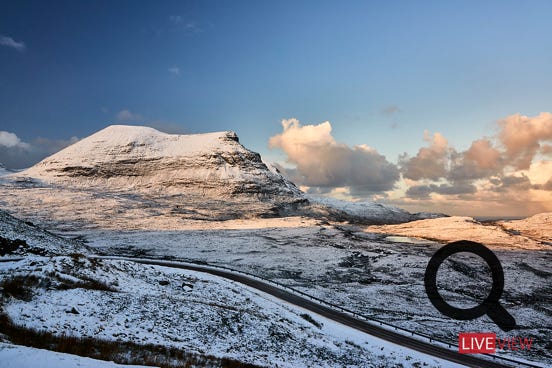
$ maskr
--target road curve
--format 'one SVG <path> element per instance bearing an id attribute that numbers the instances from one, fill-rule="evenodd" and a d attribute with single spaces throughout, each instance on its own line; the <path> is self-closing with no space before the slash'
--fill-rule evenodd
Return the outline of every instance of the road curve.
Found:
<path id="1" fill-rule="evenodd" d="M 408 348 L 439 358 L 470 367 L 483 367 L 488 368 L 501 367 L 515 367 L 515 365 L 506 365 L 498 362 L 460 353 L 438 346 L 395 332 L 388 330 L 363 320 L 358 319 L 350 315 L 325 306 L 301 296 L 295 294 L 268 283 L 248 276 L 206 266 L 170 261 L 137 258 L 119 257 L 100 256 L 96 258 L 132 261 L 138 263 L 197 271 L 207 273 L 238 282 L 269 294 L 280 299 L 340 323 L 395 344 Z M 525 365 L 529 366 L 538 367 L 533 365 Z"/>

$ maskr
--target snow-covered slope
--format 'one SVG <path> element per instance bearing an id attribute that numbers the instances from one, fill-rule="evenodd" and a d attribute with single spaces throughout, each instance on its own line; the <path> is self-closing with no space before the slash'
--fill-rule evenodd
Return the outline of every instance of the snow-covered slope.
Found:
<path id="1" fill-rule="evenodd" d="M 11 171 L 7 170 L 4 165 L 0 162 L 0 177 L 6 175 L 7 175 L 11 173 Z"/>
<path id="2" fill-rule="evenodd" d="M 522 220 L 504 221 L 497 222 L 498 224 L 508 230 L 516 232 L 521 232 L 525 235 L 547 241 L 552 246 L 552 212 L 541 213 Z"/>
<path id="3" fill-rule="evenodd" d="M 136 264 L 131 262 L 68 257 L 30 257 L 20 262 L 0 263 L 0 280 L 16 276 L 33 277 L 41 281 L 30 286 L 33 297 L 24 299 L 4 294 L 6 315 L 17 325 L 58 335 L 64 334 L 117 343 L 153 344 L 196 354 L 205 354 L 220 358 L 228 358 L 265 367 L 293 368 L 298 367 L 397 367 L 407 365 L 415 366 L 448 367 L 457 366 L 374 337 L 279 300 L 269 295 L 234 282 L 199 272 Z M 112 290 L 107 291 L 81 286 L 92 280 L 97 284 L 109 286 Z"/>
<path id="4" fill-rule="evenodd" d="M 386 205 L 371 201 L 363 201 L 355 202 L 345 201 L 327 197 L 316 197 L 308 196 L 310 203 L 318 203 L 341 211 L 350 216 L 352 221 L 358 221 L 366 223 L 383 224 L 395 224 L 424 219 L 441 217 L 446 215 L 430 213 L 420 213 L 412 214 L 398 207 Z"/>
<path id="5" fill-rule="evenodd" d="M 145 366 L 123 365 L 110 362 L 73 355 L 55 352 L 47 350 L 27 347 L 23 346 L 4 343 L 0 343 L 0 359 L 3 368 L 20 368 L 29 367 L 52 368 L 73 368 L 77 367 L 82 368 L 146 368 Z"/>
<path id="6" fill-rule="evenodd" d="M 495 247 L 534 249 L 549 249 L 551 245 L 547 244 L 546 234 L 550 234 L 552 227 L 552 221 L 537 221 L 544 216 L 539 215 L 529 218 L 518 223 L 526 227 L 517 226 L 515 222 L 510 222 L 507 229 L 502 223 L 496 224 L 492 223 L 488 224 L 479 222 L 470 217 L 455 216 L 451 217 L 415 221 L 403 224 L 393 225 L 370 226 L 366 228 L 367 232 L 417 237 L 441 241 L 471 240 Z M 533 230 L 532 234 L 526 230 L 528 226 Z M 529 225 L 538 223 L 538 231 L 535 226 Z"/>
<path id="7" fill-rule="evenodd" d="M 52 255 L 65 255 L 78 252 L 87 252 L 86 247 L 76 241 L 66 239 L 55 235 L 36 226 L 29 222 L 22 221 L 10 215 L 4 211 L 0 210 L 0 258 L 27 254 Z"/>
<path id="8" fill-rule="evenodd" d="M 146 219 L 148 228 L 184 228 L 184 221 L 220 221 L 243 218 L 277 217 L 287 215 L 308 204 L 301 191 L 276 170 L 268 168 L 261 159 L 260 155 L 243 147 L 234 132 L 224 132 L 188 135 L 167 134 L 148 127 L 114 125 L 106 128 L 62 150 L 26 170 L 5 176 L 0 181 L 0 203 L 21 218 L 32 219 L 46 226 L 66 227 L 87 226 L 130 228 L 144 228 L 141 224 Z"/>
<path id="9" fill-rule="evenodd" d="M 127 229 L 182 229 L 191 227 L 190 221 L 220 221 L 290 216 L 300 216 L 367 223 L 399 223 L 421 218 L 397 208 L 368 202 L 358 204 L 320 199 L 309 199 L 274 167 L 263 162 L 260 155 L 243 147 L 234 132 L 226 132 L 186 135 L 166 134 L 149 127 L 113 125 L 83 139 L 23 171 L 3 176 L 0 181 L 0 204 L 19 217 L 39 222 L 47 227 L 72 228 L 85 226 Z"/>
<path id="10" fill-rule="evenodd" d="M 302 193 L 281 175 L 268 169 L 261 159 L 260 155 L 244 148 L 239 142 L 237 135 L 233 132 L 223 132 L 187 135 L 166 134 L 149 127 L 112 125 L 80 141 L 45 159 L 31 168 L 16 175 L 37 178 L 48 183 L 56 183 L 78 188 L 98 187 L 115 191 L 134 191 L 167 195 L 170 194 L 193 193 L 203 196 L 252 196 L 262 199 L 275 199 L 293 201 L 300 199 Z"/>

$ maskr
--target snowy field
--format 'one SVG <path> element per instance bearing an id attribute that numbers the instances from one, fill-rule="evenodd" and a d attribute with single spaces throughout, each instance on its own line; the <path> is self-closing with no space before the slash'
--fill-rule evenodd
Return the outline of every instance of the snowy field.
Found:
<path id="1" fill-rule="evenodd" d="M 370 336 L 276 299 L 263 293 L 236 283 L 201 273 L 154 266 L 147 266 L 124 261 L 90 260 L 84 257 L 57 257 L 51 258 L 30 256 L 21 261 L 0 263 L 0 279 L 21 275 L 34 276 L 40 280 L 31 297 L 24 300 L 9 297 L 3 308 L 15 323 L 39 330 L 114 341 L 130 341 L 138 343 L 151 343 L 174 347 L 195 353 L 234 358 L 261 366 L 282 367 L 395 367 L 411 366 L 452 367 L 450 362 L 435 359 Z M 93 360 L 3 344 L 0 348 L 0 361 L 3 367 L 22 367 L 33 357 L 43 359 L 44 367 L 94 366 L 116 367 L 108 363 L 95 365 Z M 102 291 L 70 286 L 94 280 L 111 287 L 114 291 Z M 18 353 L 29 354 L 24 357 Z"/>
<path id="2" fill-rule="evenodd" d="M 82 368 L 145 368 L 144 366 L 126 365 L 122 365 L 104 361 L 73 355 L 54 352 L 48 350 L 32 348 L 4 343 L 0 343 L 0 360 L 2 368 L 21 368 L 25 367 L 44 368 L 73 368 L 77 367 Z"/>
<path id="3" fill-rule="evenodd" d="M 456 321 L 441 315 L 430 303 L 423 287 L 423 277 L 428 260 L 442 244 L 426 240 L 372 233 L 355 226 L 320 223 L 314 226 L 250 229 L 225 229 L 153 232 L 98 231 L 72 234 L 82 236 L 100 253 L 209 262 L 249 272 L 290 286 L 320 298 L 371 317 L 455 343 L 459 332 L 472 331 L 496 332 L 498 337 L 524 336 L 535 338 L 535 344 L 530 351 L 500 352 L 505 356 L 548 364 L 552 364 L 552 288 L 550 266 L 552 254 L 548 249 L 522 249 L 518 247 L 491 247 L 502 263 L 505 275 L 505 288 L 501 303 L 516 319 L 519 329 L 505 334 L 486 316 L 472 321 Z M 490 289 L 490 275 L 483 261 L 459 255 L 451 257 L 439 270 L 439 286 L 449 303 L 464 308 L 474 306 L 485 297 Z"/>

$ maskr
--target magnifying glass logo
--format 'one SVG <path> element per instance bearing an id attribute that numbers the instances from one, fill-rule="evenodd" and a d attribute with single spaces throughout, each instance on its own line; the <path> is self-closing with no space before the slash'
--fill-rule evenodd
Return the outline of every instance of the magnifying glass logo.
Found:
<path id="1" fill-rule="evenodd" d="M 430 260 L 425 272 L 424 281 L 426 292 L 431 302 L 440 312 L 449 317 L 460 320 L 469 320 L 477 318 L 487 314 L 499 328 L 506 332 L 516 328 L 516 320 L 498 303 L 504 288 L 504 275 L 502 267 L 499 260 L 493 252 L 482 244 L 471 241 L 463 240 L 450 243 L 439 249 Z M 439 293 L 437 287 L 437 271 L 445 259 L 452 255 L 461 252 L 473 253 L 483 258 L 488 265 L 492 273 L 492 288 L 490 293 L 482 303 L 472 308 L 464 309 L 453 307 L 444 300 Z"/>

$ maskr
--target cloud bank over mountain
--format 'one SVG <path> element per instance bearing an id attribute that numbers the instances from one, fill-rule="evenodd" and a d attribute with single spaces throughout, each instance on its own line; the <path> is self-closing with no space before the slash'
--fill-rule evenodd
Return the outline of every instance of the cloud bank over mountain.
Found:
<path id="1" fill-rule="evenodd" d="M 552 113 L 543 112 L 533 117 L 516 114 L 508 116 L 496 122 L 497 133 L 491 137 L 482 137 L 474 140 L 466 150 L 457 150 L 442 133 L 424 131 L 425 147 L 421 147 L 413 157 L 406 153 L 402 153 L 395 164 L 367 145 L 350 146 L 336 141 L 332 135 L 331 123 L 327 121 L 317 125 L 303 125 L 296 119 L 282 120 L 283 131 L 269 139 L 269 147 L 281 149 L 286 155 L 286 164 L 281 169 L 295 182 L 309 192 L 329 194 L 339 194 L 353 199 L 376 198 L 417 210 L 439 210 L 446 212 L 478 214 L 497 212 L 522 215 L 552 210 Z"/>

